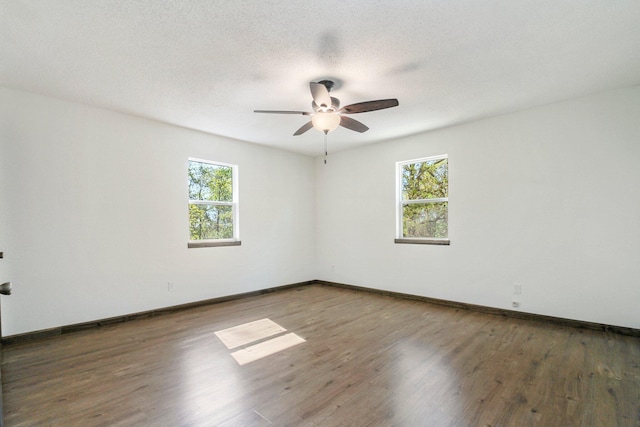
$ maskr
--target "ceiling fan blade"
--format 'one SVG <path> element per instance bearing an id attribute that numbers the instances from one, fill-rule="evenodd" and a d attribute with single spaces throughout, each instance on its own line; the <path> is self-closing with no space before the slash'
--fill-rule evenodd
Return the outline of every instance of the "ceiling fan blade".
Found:
<path id="1" fill-rule="evenodd" d="M 399 105 L 398 99 L 381 99 L 383 100 L 378 100 L 362 102 L 348 105 L 339 110 L 339 112 L 349 114 L 360 113 L 384 109 L 394 107 Z"/>
<path id="2" fill-rule="evenodd" d="M 313 127 L 313 125 L 311 121 L 309 121 L 295 132 L 293 135 L 293 136 L 297 136 L 302 134 L 304 133 Z"/>
<path id="3" fill-rule="evenodd" d="M 295 114 L 308 115 L 312 114 L 310 112 L 296 111 L 292 111 L 272 110 L 254 110 L 255 113 L 262 113 L 283 114 Z"/>
<path id="4" fill-rule="evenodd" d="M 328 108 L 332 106 L 332 102 L 331 98 L 327 89 L 324 85 L 320 83 L 310 82 L 310 88 L 313 99 L 316 104 L 321 107 L 323 106 Z"/>
<path id="5" fill-rule="evenodd" d="M 341 126 L 354 131 L 362 133 L 367 131 L 369 129 L 367 126 L 360 122 L 349 117 L 345 116 L 341 116 L 340 125 Z"/>

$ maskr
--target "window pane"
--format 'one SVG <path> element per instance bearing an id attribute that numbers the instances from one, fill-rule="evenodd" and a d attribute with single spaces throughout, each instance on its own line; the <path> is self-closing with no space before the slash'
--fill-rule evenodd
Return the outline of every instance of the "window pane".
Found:
<path id="1" fill-rule="evenodd" d="M 402 200 L 410 200 L 436 198 L 448 198 L 448 158 L 440 159 L 428 160 L 404 165 L 402 171 Z"/>
<path id="2" fill-rule="evenodd" d="M 232 174 L 232 169 L 231 167 L 212 164 L 194 161 L 189 161 L 189 200 L 233 202 Z"/>
<path id="3" fill-rule="evenodd" d="M 418 203 L 403 206 L 403 237 L 434 238 L 448 238 L 448 202 L 440 203 Z"/>
<path id="4" fill-rule="evenodd" d="M 208 205 L 199 205 L 189 204 L 190 233 L 190 240 L 227 239 L 233 238 L 233 211 L 232 206 Z"/>

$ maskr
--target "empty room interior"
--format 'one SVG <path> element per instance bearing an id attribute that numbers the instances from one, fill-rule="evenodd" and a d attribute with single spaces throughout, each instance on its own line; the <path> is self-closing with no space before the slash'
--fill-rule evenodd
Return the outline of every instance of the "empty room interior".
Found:
<path id="1" fill-rule="evenodd" d="M 0 2 L 0 185 L 1 426 L 640 426 L 640 2 L 634 0 L 396 1 L 283 1 L 10 0 Z"/>

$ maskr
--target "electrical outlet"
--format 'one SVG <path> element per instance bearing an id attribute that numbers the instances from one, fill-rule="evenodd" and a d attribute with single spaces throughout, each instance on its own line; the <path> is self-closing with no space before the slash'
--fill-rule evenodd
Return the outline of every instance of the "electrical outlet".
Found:
<path id="1" fill-rule="evenodd" d="M 520 306 L 520 302 L 516 301 L 512 301 L 512 307 L 517 308 Z"/>
<path id="2" fill-rule="evenodd" d="M 516 283 L 513 286 L 513 294 L 516 295 L 520 295 L 522 292 L 522 287 L 520 284 Z"/>
<path id="3" fill-rule="evenodd" d="M 168 282 L 168 290 L 169 292 L 173 292 L 174 290 L 174 283 L 170 282 Z"/>

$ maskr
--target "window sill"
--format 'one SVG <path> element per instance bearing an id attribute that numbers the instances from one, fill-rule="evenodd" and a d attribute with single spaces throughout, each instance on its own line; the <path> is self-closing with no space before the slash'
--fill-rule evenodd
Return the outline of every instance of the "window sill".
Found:
<path id="1" fill-rule="evenodd" d="M 417 244 L 438 245 L 450 245 L 450 239 L 440 239 L 418 238 L 396 238 L 393 243 L 400 244 Z"/>
<path id="2" fill-rule="evenodd" d="M 210 247 L 233 246 L 240 246 L 242 241 L 238 240 L 236 241 L 210 241 L 188 242 L 188 248 L 200 248 Z"/>

